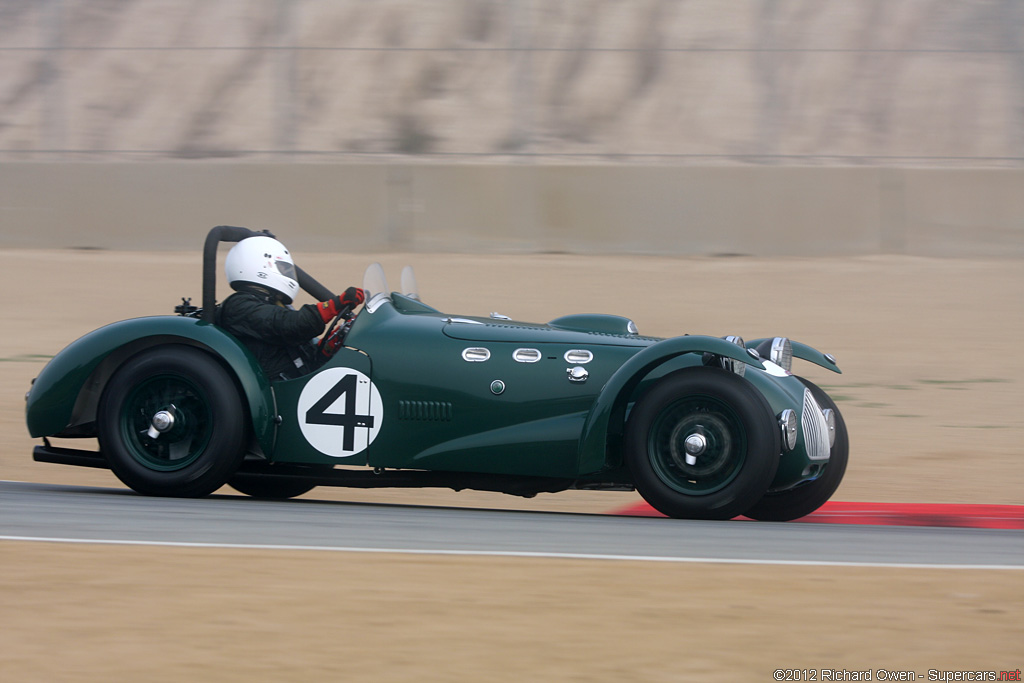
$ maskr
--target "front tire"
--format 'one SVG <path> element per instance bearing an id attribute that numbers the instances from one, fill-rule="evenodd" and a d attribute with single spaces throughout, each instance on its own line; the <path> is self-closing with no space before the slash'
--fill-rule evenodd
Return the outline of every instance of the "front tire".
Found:
<path id="1" fill-rule="evenodd" d="M 111 378 L 103 394 L 98 413 L 98 430 L 101 449 L 112 469 L 121 481 L 139 493 L 156 496 L 197 497 L 208 495 L 222 486 L 238 467 L 243 456 L 247 431 L 246 414 L 232 377 L 214 358 L 200 350 L 182 345 L 168 345 L 139 353 L 124 363 Z"/>
<path id="2" fill-rule="evenodd" d="M 745 516 L 762 521 L 790 521 L 807 515 L 813 512 L 830 499 L 842 481 L 848 463 L 849 445 L 848 434 L 845 422 L 834 401 L 819 387 L 805 378 L 798 378 L 811 392 L 816 402 L 823 408 L 833 409 L 835 416 L 835 440 L 832 446 L 828 463 L 823 475 L 813 481 L 799 485 L 791 490 L 767 494 L 759 502 L 746 512 Z"/>
<path id="3" fill-rule="evenodd" d="M 742 514 L 764 496 L 775 474 L 781 449 L 779 431 L 767 400 L 749 383 L 732 373 L 708 367 L 695 367 L 678 371 L 662 379 L 639 400 L 633 410 L 626 428 L 626 460 L 638 491 L 655 509 L 670 517 L 701 519 L 728 519 Z"/>

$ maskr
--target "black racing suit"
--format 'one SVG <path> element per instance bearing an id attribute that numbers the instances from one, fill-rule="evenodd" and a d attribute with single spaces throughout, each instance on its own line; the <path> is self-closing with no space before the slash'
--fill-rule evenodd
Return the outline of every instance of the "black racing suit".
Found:
<path id="1" fill-rule="evenodd" d="M 295 378 L 314 370 L 315 349 L 311 341 L 324 331 L 325 324 L 315 305 L 309 304 L 297 309 L 286 308 L 276 303 L 274 298 L 268 293 L 256 289 L 235 292 L 223 302 L 217 311 L 217 324 L 237 338 L 251 351 L 270 380 Z"/>

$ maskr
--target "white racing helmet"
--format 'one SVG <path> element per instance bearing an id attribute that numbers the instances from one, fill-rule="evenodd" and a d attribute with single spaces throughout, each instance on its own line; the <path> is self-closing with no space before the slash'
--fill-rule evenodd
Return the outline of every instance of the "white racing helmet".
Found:
<path id="1" fill-rule="evenodd" d="M 290 304 L 299 290 L 294 263 L 287 248 L 278 240 L 265 236 L 257 236 L 244 239 L 231 248 L 226 258 L 225 268 L 228 281 L 234 290 L 238 290 L 240 284 L 247 283 L 256 285 L 280 294 L 286 304 Z"/>

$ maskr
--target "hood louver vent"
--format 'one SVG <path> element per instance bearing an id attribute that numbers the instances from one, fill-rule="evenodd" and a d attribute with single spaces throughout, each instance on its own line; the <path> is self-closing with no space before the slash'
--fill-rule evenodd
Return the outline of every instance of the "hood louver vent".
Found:
<path id="1" fill-rule="evenodd" d="M 452 404 L 448 402 L 428 401 L 400 400 L 398 404 L 398 419 L 412 421 L 452 421 Z"/>

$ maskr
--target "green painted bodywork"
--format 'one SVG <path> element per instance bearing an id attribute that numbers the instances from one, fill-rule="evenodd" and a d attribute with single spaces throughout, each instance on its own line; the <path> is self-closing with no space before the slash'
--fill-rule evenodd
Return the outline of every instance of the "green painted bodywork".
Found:
<path id="1" fill-rule="evenodd" d="M 550 321 L 547 326 L 561 329 L 586 332 L 622 335 L 630 334 L 630 319 L 619 316 L 598 314 L 574 314 L 560 317 Z"/>
<path id="2" fill-rule="evenodd" d="M 593 315 L 566 316 L 546 324 L 447 315 L 414 299 L 394 294 L 357 316 L 342 348 L 317 374 L 270 384 L 249 352 L 236 339 L 214 325 L 191 318 L 167 316 L 129 320 L 104 327 L 72 343 L 44 368 L 28 396 L 27 419 L 32 436 L 71 435 L 91 424 L 105 383 L 125 358 L 159 344 L 185 344 L 206 349 L 232 372 L 251 415 L 255 437 L 264 457 L 275 462 L 376 467 L 565 478 L 584 483 L 631 484 L 621 445 L 630 409 L 647 388 L 670 372 L 703 364 L 705 353 L 745 363 L 745 379 L 760 391 L 776 415 L 789 407 L 801 415 L 804 386 L 796 377 L 769 373 L 762 362 L 739 346 L 717 337 L 686 336 L 663 339 L 637 335 L 626 317 Z M 381 409 L 375 420 L 376 436 L 369 445 L 337 457 L 321 452 L 306 439 L 300 407 L 302 392 L 320 373 L 329 368 L 347 368 L 366 375 L 379 393 Z M 782 456 L 772 490 L 783 490 L 821 473 L 808 473 L 802 431 L 796 449 Z M 838 371 L 820 352 L 794 342 L 794 355 Z M 585 364 L 567 362 L 567 351 L 589 351 L 594 357 Z M 475 363 L 465 359 L 466 349 L 487 350 L 488 359 Z M 328 418 L 342 419 L 345 413 L 326 403 L 319 410 Z M 588 373 L 584 382 L 569 381 L 572 367 L 582 367 Z"/>
<path id="3" fill-rule="evenodd" d="M 280 424 L 278 428 L 277 449 L 265 452 L 269 459 L 275 462 L 342 465 L 367 465 L 366 451 L 342 458 L 325 455 L 311 445 L 302 434 L 297 406 L 303 389 L 319 372 L 290 380 L 275 382 L 273 386 L 280 412 Z M 344 367 L 359 371 L 368 376 L 372 376 L 370 358 L 365 354 L 350 348 L 341 348 L 321 370 L 338 367 Z"/>
<path id="4" fill-rule="evenodd" d="M 702 364 L 704 352 L 731 358 L 747 364 L 746 378 L 760 390 L 776 414 L 789 407 L 801 413 L 804 386 L 794 377 L 774 377 L 764 371 L 764 365 L 743 348 L 717 337 L 691 336 L 663 339 L 628 333 L 628 320 L 617 316 L 568 316 L 548 324 L 449 316 L 416 301 L 393 294 L 392 301 L 359 316 L 345 344 L 363 351 L 372 359 L 372 379 L 383 397 L 385 423 L 369 448 L 368 462 L 371 466 L 578 478 L 589 481 L 629 482 L 620 445 L 629 409 L 646 387 L 668 372 Z M 787 488 L 807 478 L 802 473 L 807 464 L 801 441 L 793 452 L 784 455 L 773 488 Z M 589 350 L 594 358 L 583 366 L 590 374 L 583 384 L 568 381 L 566 351 Z M 402 404 L 442 407 L 421 420 L 402 408 Z M 468 363 L 461 354 L 468 348 L 488 349 L 488 360 Z M 535 362 L 517 362 L 512 356 L 517 349 L 537 349 L 540 359 Z M 490 391 L 493 382 L 499 379 L 506 389 L 498 395 Z M 588 323 L 594 330 L 582 331 Z"/>
<path id="5" fill-rule="evenodd" d="M 98 329 L 76 340 L 53 358 L 34 381 L 27 399 L 26 418 L 30 434 L 35 437 L 72 433 L 85 436 L 95 436 L 89 425 L 94 422 L 99 399 L 108 379 L 126 359 L 145 349 L 160 345 L 183 344 L 204 349 L 223 362 L 236 378 L 238 387 L 248 406 L 257 442 L 265 452 L 273 451 L 275 434 L 274 417 L 276 413 L 273 393 L 265 376 L 249 351 L 227 332 L 197 319 L 177 316 L 155 316 L 117 322 Z"/>

